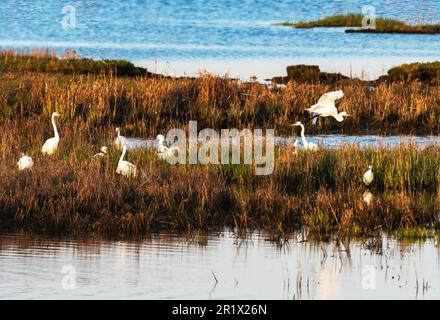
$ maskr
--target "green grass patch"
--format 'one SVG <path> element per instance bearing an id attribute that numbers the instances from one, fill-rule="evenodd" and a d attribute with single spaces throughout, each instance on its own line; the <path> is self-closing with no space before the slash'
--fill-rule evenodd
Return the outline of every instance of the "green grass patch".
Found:
<path id="1" fill-rule="evenodd" d="M 388 75 L 387 77 L 389 81 L 418 81 L 427 82 L 436 85 L 440 84 L 440 61 L 433 62 L 423 63 L 418 63 L 404 64 L 393 68 L 388 71 Z"/>
<path id="2" fill-rule="evenodd" d="M 410 25 L 400 20 L 380 17 L 375 19 L 375 23 L 376 25 L 374 29 L 369 29 L 365 28 L 359 29 L 349 29 L 345 32 L 376 33 L 403 33 L 436 34 L 440 33 L 440 24 L 426 24 Z M 347 14 L 342 14 L 325 17 L 324 18 L 312 21 L 288 22 L 276 23 L 275 25 L 299 28 L 330 27 L 361 27 L 362 25 L 363 15 L 358 13 L 351 13 Z"/>
<path id="3" fill-rule="evenodd" d="M 131 77 L 147 75 L 147 69 L 136 67 L 130 62 L 125 60 L 96 60 L 85 58 L 78 58 L 74 56 L 70 56 L 65 58 L 59 58 L 47 51 L 40 52 L 39 54 L 31 53 L 18 53 L 10 51 L 0 52 L 0 72 L 37 72 L 52 73 L 92 75 L 111 74 L 118 76 L 124 76 Z"/>

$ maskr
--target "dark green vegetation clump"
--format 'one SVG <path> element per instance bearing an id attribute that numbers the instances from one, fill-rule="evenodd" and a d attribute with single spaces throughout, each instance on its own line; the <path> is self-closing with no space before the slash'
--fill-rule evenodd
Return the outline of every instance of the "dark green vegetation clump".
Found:
<path id="1" fill-rule="evenodd" d="M 124 60 L 95 60 L 84 58 L 69 57 L 62 59 L 58 58 L 49 52 L 42 51 L 37 54 L 17 54 L 10 51 L 0 52 L 0 72 L 31 72 L 54 73 L 61 73 L 67 75 L 77 74 L 80 75 L 96 75 L 111 74 L 122 77 L 134 77 L 151 75 L 145 68 L 135 67 L 131 62 Z"/>
<path id="2" fill-rule="evenodd" d="M 286 84 L 292 81 L 299 83 L 310 83 L 308 84 L 319 83 L 323 84 L 334 85 L 343 80 L 348 80 L 349 78 L 345 76 L 340 73 L 331 73 L 321 72 L 319 66 L 313 65 L 293 65 L 287 67 L 287 76 L 283 77 L 272 77 L 272 82 L 279 84 Z"/>
<path id="3" fill-rule="evenodd" d="M 313 21 L 287 22 L 277 23 L 276 25 L 293 27 L 298 28 L 330 27 L 359 27 L 355 29 L 348 29 L 344 32 L 351 33 L 391 33 L 414 34 L 440 34 L 440 24 L 427 24 L 409 25 L 402 21 L 396 19 L 384 18 L 380 17 L 375 19 L 376 29 L 360 28 L 362 26 L 363 14 L 351 13 L 348 14 L 343 14 L 325 17 L 321 19 Z"/>
<path id="4" fill-rule="evenodd" d="M 326 27 L 360 27 L 362 24 L 363 14 L 355 14 L 351 13 L 349 14 L 343 14 L 325 17 L 321 19 L 313 21 L 291 22 L 284 22 L 275 24 L 275 25 L 295 27 L 298 28 L 303 28 Z"/>
<path id="5" fill-rule="evenodd" d="M 271 81 L 278 84 L 286 84 L 292 81 L 297 83 L 324 84 L 335 86 L 342 85 L 345 83 L 362 83 L 372 85 L 376 85 L 382 82 L 395 83 L 401 83 L 422 82 L 426 84 L 436 86 L 440 84 L 440 61 L 433 61 L 435 62 L 417 63 L 405 64 L 389 69 L 387 75 L 381 76 L 378 80 L 368 81 L 357 79 L 351 79 L 339 73 L 331 73 L 321 72 L 319 66 L 313 65 L 293 65 L 287 67 L 287 76 L 272 77 Z"/>
<path id="6" fill-rule="evenodd" d="M 419 81 L 424 82 L 435 85 L 440 85 L 440 60 L 435 62 L 423 63 L 418 63 L 404 64 L 400 66 L 390 69 L 386 78 L 386 80 L 395 82 L 402 81 L 406 82 L 415 81 Z"/>

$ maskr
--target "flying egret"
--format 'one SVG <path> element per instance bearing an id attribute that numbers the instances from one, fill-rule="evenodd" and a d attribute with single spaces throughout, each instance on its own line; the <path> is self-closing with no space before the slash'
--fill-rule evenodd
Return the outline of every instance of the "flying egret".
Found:
<path id="1" fill-rule="evenodd" d="M 307 122 L 314 119 L 314 125 L 317 121 L 317 117 L 327 117 L 331 116 L 335 118 L 338 122 L 342 122 L 345 116 L 349 115 L 345 112 L 338 112 L 338 111 L 335 105 L 335 101 L 343 97 L 344 95 L 342 90 L 338 90 L 340 91 L 335 91 L 326 93 L 321 96 L 317 103 L 309 108 L 305 109 L 312 114 L 312 118 L 306 121 Z"/>
<path id="2" fill-rule="evenodd" d="M 34 164 L 33 160 L 30 156 L 26 156 L 23 152 L 21 155 L 21 157 L 17 163 L 18 167 L 19 170 L 23 170 L 30 169 L 32 168 Z"/>
<path id="3" fill-rule="evenodd" d="M 303 124 L 299 121 L 292 125 L 295 126 L 300 126 L 301 128 L 301 137 L 303 146 L 305 150 L 315 151 L 318 150 L 318 145 L 314 143 L 308 142 L 307 141 L 305 137 L 305 129 Z"/>
<path id="4" fill-rule="evenodd" d="M 93 157 L 95 158 L 97 157 L 101 157 L 101 158 L 105 156 L 108 152 L 108 150 L 106 146 L 103 146 L 100 148 L 100 152 L 95 154 Z"/>
<path id="5" fill-rule="evenodd" d="M 124 143 L 122 146 L 122 154 L 119 160 L 118 165 L 116 171 L 117 174 L 120 174 L 126 177 L 136 177 L 137 175 L 137 169 L 135 165 L 129 162 L 124 160 L 125 155 L 127 150 L 127 147 Z"/>
<path id="6" fill-rule="evenodd" d="M 117 149 L 122 150 L 122 146 L 127 144 L 127 139 L 123 136 L 120 133 L 120 128 L 118 127 L 116 128 L 117 136 L 114 142 L 114 143 Z"/>
<path id="7" fill-rule="evenodd" d="M 41 151 L 43 154 L 50 155 L 54 154 L 57 149 L 60 139 L 56 125 L 55 121 L 55 117 L 61 116 L 62 115 L 56 112 L 53 112 L 51 116 L 51 120 L 53 127 L 54 133 L 54 137 L 52 138 L 47 139 L 43 145 Z"/>
<path id="8" fill-rule="evenodd" d="M 159 134 L 160 135 L 157 135 L 156 139 L 158 142 L 157 153 L 160 159 L 165 159 L 173 155 L 175 151 L 179 151 L 179 148 L 176 146 L 169 148 L 168 147 L 163 145 L 165 138 L 163 135 Z"/>
<path id="9" fill-rule="evenodd" d="M 374 179 L 374 175 L 372 170 L 372 166 L 371 165 L 367 168 L 369 169 L 364 173 L 363 178 L 363 182 L 366 184 L 364 185 L 369 185 L 373 180 Z"/>

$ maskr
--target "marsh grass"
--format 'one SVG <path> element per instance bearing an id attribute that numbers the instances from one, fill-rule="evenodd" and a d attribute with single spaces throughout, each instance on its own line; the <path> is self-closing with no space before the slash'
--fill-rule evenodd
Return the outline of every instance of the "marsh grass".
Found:
<path id="1" fill-rule="evenodd" d="M 413 81 L 408 82 L 380 83 L 374 87 L 369 84 L 356 81 L 341 82 L 337 87 L 321 84 L 299 84 L 291 81 L 285 90 L 271 90 L 257 83 L 238 83 L 232 79 L 203 75 L 196 79 L 141 78 L 115 77 L 104 75 L 73 75 L 21 72 L 0 73 L 0 121 L 15 120 L 33 120 L 45 123 L 54 109 L 63 114 L 62 122 L 67 123 L 77 122 L 88 133 L 98 127 L 121 126 L 127 135 L 152 136 L 176 127 L 186 128 L 189 120 L 197 120 L 199 128 L 275 128 L 278 135 L 291 135 L 290 124 L 297 120 L 305 119 L 310 116 L 303 110 L 314 104 L 324 92 L 342 88 L 345 94 L 337 107 L 353 115 L 341 123 L 321 118 L 317 126 L 308 126 L 307 133 L 327 132 L 360 133 L 427 133 L 438 134 L 440 130 L 440 87 Z"/>
<path id="2" fill-rule="evenodd" d="M 352 14 L 343 14 L 325 17 L 321 19 L 313 21 L 289 22 L 276 23 L 275 25 L 288 26 L 299 28 L 327 27 L 360 27 L 362 24 L 363 14 L 356 14 L 350 13 Z"/>
<path id="3" fill-rule="evenodd" d="M 436 85 L 440 85 L 440 61 L 433 61 L 435 62 L 405 64 L 390 69 L 387 76 L 384 76 L 390 81 L 420 81 Z"/>
<path id="4" fill-rule="evenodd" d="M 0 73 L 0 230 L 58 234 L 96 233 L 110 235 L 138 235 L 160 230 L 191 232 L 206 231 L 226 226 L 239 230 L 262 229 L 280 234 L 297 230 L 305 230 L 309 236 L 324 239 L 334 235 L 342 238 L 375 234 L 380 230 L 392 232 L 402 229 L 420 228 L 439 229 L 440 175 L 438 145 L 421 150 L 414 145 L 401 145 L 389 150 L 384 147 L 361 149 L 356 146 L 295 153 L 289 148 L 276 148 L 275 172 L 268 176 L 255 176 L 254 165 L 182 165 L 172 166 L 156 157 L 154 150 L 143 149 L 130 152 L 126 158 L 141 170 L 140 178 L 126 179 L 114 173 L 121 153 L 112 148 L 105 159 L 91 159 L 103 144 L 109 147 L 115 136 L 115 127 L 120 126 L 125 136 L 152 137 L 171 128 L 186 128 L 189 120 L 198 120 L 198 128 L 274 128 L 279 135 L 295 135 L 289 124 L 308 116 L 302 111 L 317 101 L 321 94 L 335 89 L 329 85 L 288 83 L 286 90 L 271 90 L 257 83 L 241 83 L 231 79 L 203 75 L 196 79 L 184 79 L 133 77 L 116 77 L 108 73 L 83 75 L 43 72 L 30 72 L 27 68 Z M 341 124 L 329 119 L 320 122 L 316 127 L 308 126 L 307 132 L 358 132 L 365 130 L 438 133 L 440 128 L 440 88 L 416 82 L 381 83 L 374 87 L 355 81 L 340 83 L 345 96 L 337 107 L 353 115 Z M 39 153 L 43 142 L 53 134 L 49 119 L 54 110 L 63 114 L 57 121 L 61 137 L 59 149 L 54 156 L 44 157 Z M 375 195 L 370 207 L 362 201 L 363 187 L 361 176 L 370 164 L 374 167 L 375 179 L 369 190 Z M 36 164 L 30 172 L 18 172 L 16 165 L 21 151 L 33 156 Z"/>
<path id="5" fill-rule="evenodd" d="M 0 186 L 0 230 L 5 231 L 25 231 L 54 234 L 72 234 L 93 233 L 109 235 L 139 235 L 162 230 L 189 232 L 206 231 L 224 226 L 237 230 L 262 229 L 279 234 L 304 229 L 309 236 L 324 240 L 334 236 L 342 238 L 373 235 L 380 231 L 394 232 L 401 229 L 422 228 L 439 229 L 440 177 L 439 146 L 433 146 L 422 150 L 414 145 L 400 145 L 390 150 L 383 147 L 361 149 L 355 146 L 345 146 L 339 149 L 325 149 L 314 152 L 300 152 L 293 154 L 290 148 L 277 149 L 275 172 L 268 176 L 255 176 L 254 165 L 171 165 L 157 158 L 153 149 L 140 149 L 127 153 L 128 160 L 137 165 L 141 172 L 137 179 L 127 179 L 116 174 L 115 170 L 120 152 L 111 147 L 108 157 L 101 159 L 92 159 L 92 155 L 104 144 L 109 145 L 114 137 L 114 127 L 107 127 L 87 132 L 85 124 L 64 122 L 61 127 L 61 143 L 57 154 L 51 157 L 42 157 L 38 151 L 42 143 L 50 134 L 49 123 L 8 121 L 2 125 L 6 134 L 1 137 Z M 373 165 L 375 180 L 369 188 L 375 197 L 370 207 L 361 200 L 365 190 L 361 178 L 369 163 Z M 15 168 L 21 149 L 27 149 L 37 162 L 32 171 L 20 172 Z"/>
<path id="6" fill-rule="evenodd" d="M 134 77 L 139 76 L 146 76 L 150 74 L 143 68 L 135 67 L 131 62 L 124 60 L 94 60 L 86 58 L 77 58 L 75 51 L 65 51 L 60 59 L 52 52 L 47 49 L 45 50 L 36 49 L 26 52 L 17 52 L 12 50 L 0 51 L 0 72 L 38 72 L 51 73 L 96 75 L 103 74 L 118 76 Z"/>

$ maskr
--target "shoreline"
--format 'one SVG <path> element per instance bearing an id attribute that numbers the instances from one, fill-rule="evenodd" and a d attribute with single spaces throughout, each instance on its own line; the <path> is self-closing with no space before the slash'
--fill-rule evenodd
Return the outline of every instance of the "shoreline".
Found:
<path id="1" fill-rule="evenodd" d="M 387 71 L 393 68 L 404 64 L 420 62 L 431 62 L 438 61 L 440 58 L 435 56 L 419 57 L 402 57 L 386 56 L 377 58 L 373 58 L 368 56 L 359 56 L 357 57 L 329 57 L 323 58 L 317 57 L 311 58 L 301 57 L 271 59 L 267 58 L 244 59 L 215 59 L 187 60 L 150 60 L 136 59 L 130 60 L 134 65 L 140 67 L 145 67 L 155 73 L 178 77 L 188 76 L 193 78 L 206 71 L 213 75 L 221 77 L 227 74 L 231 78 L 247 81 L 253 76 L 257 76 L 257 81 L 261 83 L 266 83 L 268 79 L 286 74 L 286 67 L 290 65 L 318 65 L 322 72 L 335 73 L 340 73 L 345 76 L 356 78 L 367 81 L 374 81 L 387 74 Z"/>
<path id="2" fill-rule="evenodd" d="M 317 52 L 315 56 L 309 57 L 292 55 L 292 57 L 281 56 L 267 57 L 251 57 L 182 59 L 174 58 L 163 59 L 159 57 L 146 59 L 142 58 L 129 58 L 112 56 L 105 58 L 116 60 L 123 59 L 132 63 L 137 67 L 146 68 L 151 72 L 172 77 L 196 77 L 201 73 L 207 72 L 213 75 L 221 77 L 227 75 L 232 78 L 248 81 L 252 76 L 256 76 L 258 82 L 265 83 L 269 79 L 284 74 L 287 66 L 294 65 L 316 65 L 320 67 L 321 71 L 331 73 L 340 73 L 345 76 L 373 82 L 387 73 L 390 69 L 404 64 L 420 62 L 431 62 L 439 60 L 438 56 L 422 54 L 401 55 L 403 56 L 388 55 L 384 52 L 378 56 L 373 53 L 363 52 L 358 55 L 337 55 Z M 0 46 L 0 52 L 10 51 L 27 53 L 34 50 L 51 52 L 51 47 L 42 48 L 38 47 L 25 47 L 18 49 L 11 46 Z M 100 61 L 102 57 L 85 56 L 84 58 Z M 65 52 L 57 50 L 58 55 Z M 75 52 L 75 50 L 65 50 Z"/>
<path id="3" fill-rule="evenodd" d="M 28 56 L 9 51 L 0 53 L 0 69 L 1 91 L 9 98 L 3 101 L 4 119 L 27 119 L 32 114 L 41 116 L 56 108 L 73 120 L 95 119 L 91 122 L 86 121 L 87 130 L 93 130 L 93 125 L 105 126 L 111 123 L 130 130 L 134 135 L 144 136 L 147 131 L 154 135 L 174 127 L 184 127 L 190 119 L 199 121 L 200 126 L 220 129 L 225 127 L 242 128 L 268 127 L 278 130 L 278 135 L 291 131 L 290 125 L 294 119 L 307 119 L 309 114 L 304 110 L 314 104 L 323 93 L 338 89 L 344 92 L 338 108 L 352 116 L 340 123 L 323 118 L 316 126 L 308 126 L 307 134 L 329 133 L 360 134 L 439 134 L 440 128 L 438 104 L 436 98 L 440 89 L 438 74 L 440 62 L 407 64 L 389 70 L 388 74 L 375 81 L 366 81 L 346 77 L 340 74 L 322 72 L 318 66 L 308 65 L 289 66 L 282 76 L 272 78 L 273 83 L 265 85 L 252 80 L 245 82 L 229 77 L 218 77 L 206 74 L 195 77 L 176 78 L 156 73 L 136 66 L 126 60 L 94 60 L 74 57 L 75 52 L 68 52 L 70 58 L 57 58 L 49 51 L 36 51 Z M 108 88 L 114 89 L 114 94 L 109 93 Z M 16 109 L 16 103 L 20 104 L 22 108 Z M 49 93 L 43 88 L 50 88 Z"/>

